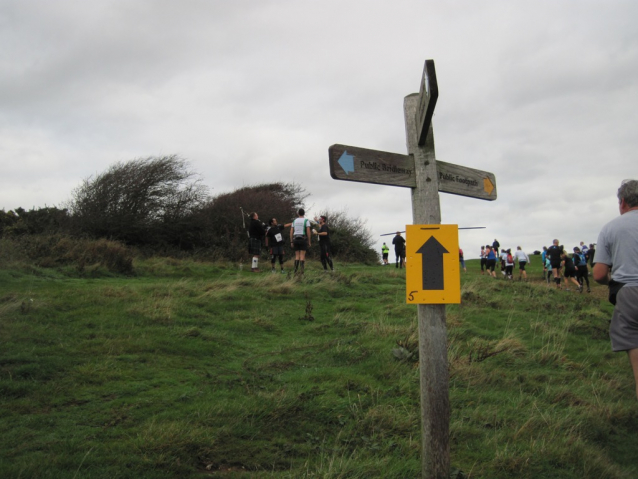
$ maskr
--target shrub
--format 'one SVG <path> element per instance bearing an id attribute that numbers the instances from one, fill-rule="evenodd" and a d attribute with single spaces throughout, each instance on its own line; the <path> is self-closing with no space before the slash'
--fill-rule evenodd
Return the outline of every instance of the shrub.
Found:
<path id="1" fill-rule="evenodd" d="M 12 211 L 4 212 L 4 210 L 0 210 L 0 236 L 6 235 L 15 236 L 41 234 L 53 234 L 64 231 L 68 228 L 69 218 L 67 210 L 54 207 L 33 208 L 27 211 L 20 207 Z"/>
<path id="2" fill-rule="evenodd" d="M 199 176 L 189 170 L 186 161 L 173 155 L 156 158 L 150 157 L 113 165 L 107 171 L 92 178 L 87 178 L 73 193 L 68 206 L 72 216 L 74 232 L 96 238 L 107 238 L 121 241 L 133 245 L 191 245 L 196 229 L 194 215 L 208 199 L 207 189 L 201 182 Z"/>
<path id="3" fill-rule="evenodd" d="M 366 221 L 360 218 L 350 218 L 343 212 L 324 211 L 320 215 L 325 215 L 331 232 L 331 247 L 333 256 L 338 258 L 343 261 L 358 262 L 369 264 L 375 264 L 379 261 L 378 256 L 374 248 L 374 241 L 370 232 L 366 226 Z"/>
<path id="4" fill-rule="evenodd" d="M 248 257 L 247 250 L 247 228 L 249 224 L 249 220 L 246 215 L 252 212 L 257 212 L 261 221 L 268 223 L 269 219 L 274 217 L 278 219 L 280 224 L 290 222 L 295 216 L 295 212 L 302 206 L 304 199 L 308 196 L 303 188 L 297 184 L 277 183 L 243 187 L 229 193 L 220 194 L 212 200 L 199 211 L 197 223 L 201 225 L 201 235 L 197 244 L 214 252 L 218 257 L 235 261 Z"/>
<path id="5" fill-rule="evenodd" d="M 0 242 L 0 251 L 7 260 L 0 263 L 4 267 L 19 262 L 23 263 L 28 261 L 37 266 L 45 268 L 67 266 L 74 266 L 82 273 L 88 266 L 101 266 L 113 273 L 124 274 L 133 274 L 133 253 L 129 248 L 119 242 L 103 239 L 94 240 L 73 238 L 62 235 L 41 235 L 23 235 L 19 239 L 3 238 Z"/>

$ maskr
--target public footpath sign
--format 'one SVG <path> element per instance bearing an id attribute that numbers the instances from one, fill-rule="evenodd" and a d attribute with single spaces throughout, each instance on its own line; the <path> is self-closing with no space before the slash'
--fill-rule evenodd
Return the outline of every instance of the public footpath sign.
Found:
<path id="1" fill-rule="evenodd" d="M 404 115 L 408 153 L 404 155 L 336 144 L 329 148 L 330 173 L 333 179 L 405 187 L 411 188 L 413 224 L 406 227 L 407 237 L 406 301 L 417 307 L 419 338 L 419 359 L 422 435 L 422 479 L 448 479 L 450 474 L 449 420 L 450 416 L 448 363 L 447 358 L 446 303 L 460 303 L 460 284 L 458 242 L 458 229 L 456 225 L 440 225 L 441 217 L 439 191 L 459 195 L 488 200 L 496 200 L 496 181 L 493 174 L 436 160 L 431 122 L 439 92 L 433 60 L 426 60 L 419 92 L 404 97 Z"/>
<path id="2" fill-rule="evenodd" d="M 406 302 L 413 304 L 460 304 L 460 280 L 458 230 L 458 225 L 406 225 Z"/>

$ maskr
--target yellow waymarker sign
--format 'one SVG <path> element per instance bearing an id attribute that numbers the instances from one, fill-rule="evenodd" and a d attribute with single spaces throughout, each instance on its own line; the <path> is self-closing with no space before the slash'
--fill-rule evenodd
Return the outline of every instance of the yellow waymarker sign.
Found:
<path id="1" fill-rule="evenodd" d="M 489 195 L 491 195 L 493 190 L 494 190 L 494 186 L 492 182 L 491 182 L 489 178 L 484 178 L 483 182 L 484 184 L 484 191 Z"/>
<path id="2" fill-rule="evenodd" d="M 460 280 L 458 230 L 458 225 L 406 225 L 406 303 L 419 304 L 460 304 Z"/>

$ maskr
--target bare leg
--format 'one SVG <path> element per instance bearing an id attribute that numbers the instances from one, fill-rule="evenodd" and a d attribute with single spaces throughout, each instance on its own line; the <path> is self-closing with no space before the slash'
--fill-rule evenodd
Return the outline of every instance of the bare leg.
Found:
<path id="1" fill-rule="evenodd" d="M 638 400 L 638 348 L 627 351 L 631 363 L 634 375 L 635 382 L 636 388 L 636 395 Z"/>

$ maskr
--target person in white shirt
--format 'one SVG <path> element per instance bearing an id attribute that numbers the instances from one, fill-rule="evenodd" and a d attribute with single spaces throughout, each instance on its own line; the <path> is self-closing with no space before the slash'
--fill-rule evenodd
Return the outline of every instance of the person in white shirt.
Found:
<path id="1" fill-rule="evenodd" d="M 507 251 L 504 247 L 500 252 L 501 272 L 504 277 L 506 274 L 506 267 L 507 255 L 508 255 Z"/>
<path id="2" fill-rule="evenodd" d="M 301 266 L 301 274 L 304 274 L 305 266 L 305 255 L 306 251 L 311 245 L 311 224 L 309 220 L 304 218 L 305 214 L 305 210 L 301 207 L 298 211 L 298 217 L 293 220 L 291 229 L 290 230 L 290 242 L 295 254 L 294 272 L 296 273 Z"/>
<path id="3" fill-rule="evenodd" d="M 519 269 L 520 272 L 519 277 L 519 282 L 522 278 L 527 282 L 527 275 L 525 270 L 525 266 L 530 262 L 528 255 L 524 252 L 522 250 L 520 246 L 517 246 L 517 250 L 514 256 L 516 261 L 518 261 Z"/>

